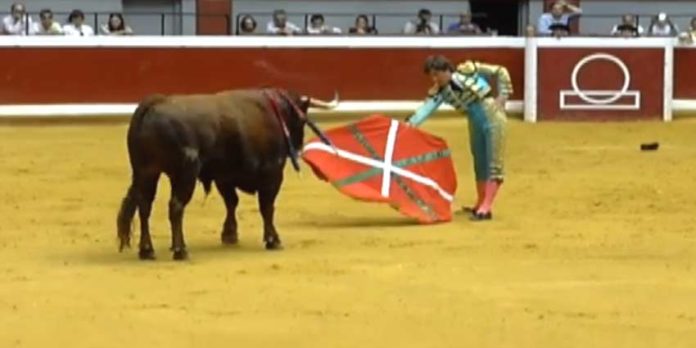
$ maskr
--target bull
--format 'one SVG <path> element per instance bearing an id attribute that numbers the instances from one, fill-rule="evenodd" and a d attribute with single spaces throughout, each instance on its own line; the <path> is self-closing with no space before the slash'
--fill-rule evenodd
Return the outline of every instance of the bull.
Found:
<path id="1" fill-rule="evenodd" d="M 188 258 L 183 229 L 184 210 L 192 197 L 197 181 L 201 182 L 207 196 L 213 184 L 224 200 L 227 212 L 222 228 L 221 239 L 223 244 L 234 244 L 238 242 L 237 223 L 235 213 L 238 202 L 237 189 L 245 193 L 257 195 L 259 209 L 263 220 L 263 239 L 266 250 L 281 249 L 282 243 L 274 224 L 274 203 L 283 182 L 283 174 L 287 159 L 291 160 L 295 170 L 299 170 L 298 155 L 304 140 L 304 126 L 307 125 L 327 143 L 320 130 L 307 116 L 308 108 L 334 109 L 339 101 L 337 94 L 331 103 L 283 89 L 251 89 L 226 91 L 207 95 L 155 95 L 145 98 L 138 106 L 131 119 L 127 133 L 127 145 L 132 174 L 131 183 L 121 204 L 117 219 L 117 234 L 120 242 L 119 251 L 130 248 L 132 221 L 137 210 L 140 224 L 139 258 L 144 260 L 156 258 L 149 230 L 149 219 L 159 180 L 162 172 L 170 178 L 171 192 L 168 209 L 172 238 L 171 250 L 176 261 Z"/>

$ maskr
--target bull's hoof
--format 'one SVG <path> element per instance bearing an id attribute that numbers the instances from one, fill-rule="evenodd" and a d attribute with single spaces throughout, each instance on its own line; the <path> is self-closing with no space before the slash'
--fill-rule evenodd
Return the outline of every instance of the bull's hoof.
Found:
<path id="1" fill-rule="evenodd" d="M 222 232 L 221 237 L 222 244 L 227 245 L 234 245 L 238 244 L 238 237 L 237 233 L 229 233 Z"/>
<path id="2" fill-rule="evenodd" d="M 277 238 L 272 238 L 274 239 L 266 240 L 265 244 L 265 248 L 268 250 L 282 250 L 283 248 L 281 241 Z"/>
<path id="3" fill-rule="evenodd" d="M 154 260 L 156 259 L 154 249 L 140 249 L 139 252 L 139 259 L 142 260 Z"/>
<path id="4" fill-rule="evenodd" d="M 177 261 L 183 261 L 188 259 L 188 252 L 185 250 L 187 249 L 182 249 L 178 250 L 174 250 L 173 255 L 173 259 Z"/>
<path id="5" fill-rule="evenodd" d="M 126 249 L 131 249 L 130 240 L 126 239 L 120 239 L 119 250 L 119 252 L 123 252 Z"/>

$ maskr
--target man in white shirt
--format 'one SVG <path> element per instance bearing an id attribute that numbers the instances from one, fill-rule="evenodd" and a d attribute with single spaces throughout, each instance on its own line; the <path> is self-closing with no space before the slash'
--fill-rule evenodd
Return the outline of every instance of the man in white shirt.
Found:
<path id="1" fill-rule="evenodd" d="M 666 13 L 662 12 L 654 19 L 649 28 L 649 34 L 652 36 L 673 37 L 678 35 L 679 31 L 678 27 L 673 23 Z"/>
<path id="2" fill-rule="evenodd" d="M 70 24 L 66 24 L 63 28 L 63 31 L 66 36 L 94 36 L 94 32 L 93 28 L 88 25 L 84 24 L 85 17 L 83 12 L 79 10 L 73 10 L 69 16 L 68 20 Z"/>
<path id="3" fill-rule="evenodd" d="M 308 34 L 316 35 L 327 34 L 341 34 L 341 29 L 336 27 L 332 27 L 326 24 L 323 15 L 319 14 L 313 14 L 310 18 L 310 23 L 306 30 Z"/>
<path id="4" fill-rule="evenodd" d="M 418 20 L 414 22 L 415 21 L 410 21 L 406 23 L 403 30 L 404 34 L 410 34 L 433 35 L 439 33 L 439 25 L 431 21 L 432 15 L 431 11 L 427 9 L 421 9 L 418 13 Z"/>
<path id="5" fill-rule="evenodd" d="M 552 34 L 551 26 L 554 24 L 559 24 L 569 26 L 570 19 L 581 15 L 583 11 L 579 7 L 569 4 L 564 0 L 560 0 L 553 5 L 550 13 L 545 13 L 540 16 L 537 28 L 537 32 L 542 35 L 548 35 Z"/>
<path id="6" fill-rule="evenodd" d="M 273 17 L 272 21 L 268 22 L 266 30 L 268 34 L 285 35 L 292 35 L 301 33 L 301 29 L 296 25 L 292 23 L 287 21 L 287 15 L 285 10 L 275 10 L 273 13 Z"/>
<path id="7" fill-rule="evenodd" d="M 0 29 L 0 34 L 11 35 L 17 35 L 22 36 L 26 35 L 28 30 L 32 28 L 33 24 L 32 20 L 26 13 L 26 9 L 24 5 L 20 3 L 14 3 L 11 7 L 11 14 L 3 18 L 2 25 Z"/>
<path id="8" fill-rule="evenodd" d="M 63 35 L 63 31 L 61 25 L 57 22 L 53 20 L 53 12 L 49 9 L 42 9 L 39 15 L 40 19 L 40 23 L 34 23 L 31 32 L 32 35 Z"/>
<path id="9" fill-rule="evenodd" d="M 679 37 L 681 42 L 684 43 L 694 44 L 696 41 L 696 17 L 691 18 L 691 24 L 689 30 L 685 32 L 680 34 Z"/>

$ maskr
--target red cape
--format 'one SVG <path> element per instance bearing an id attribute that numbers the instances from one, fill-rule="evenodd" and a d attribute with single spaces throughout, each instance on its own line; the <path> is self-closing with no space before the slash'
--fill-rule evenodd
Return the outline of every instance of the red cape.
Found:
<path id="1" fill-rule="evenodd" d="M 452 217 L 451 205 L 457 186 L 456 175 L 447 143 L 442 139 L 380 114 L 374 114 L 355 123 L 325 131 L 326 136 L 332 143 L 333 147 L 325 144 L 316 138 L 305 145 L 302 157 L 305 162 L 309 164 L 318 178 L 329 182 L 341 192 L 355 199 L 376 202 L 386 202 L 403 214 L 416 219 L 422 223 L 432 223 L 450 221 Z M 385 170 L 391 174 L 385 177 Z M 392 160 L 384 160 L 390 156 Z"/>

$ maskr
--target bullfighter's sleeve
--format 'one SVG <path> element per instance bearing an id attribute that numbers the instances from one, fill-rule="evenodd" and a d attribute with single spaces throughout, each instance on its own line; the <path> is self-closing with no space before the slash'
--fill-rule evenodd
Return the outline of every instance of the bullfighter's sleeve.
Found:
<path id="1" fill-rule="evenodd" d="M 426 101 L 409 117 L 407 118 L 407 122 L 413 126 L 417 126 L 423 123 L 430 116 L 437 110 L 444 100 L 440 94 L 436 94 L 428 97 Z"/>
<path id="2" fill-rule="evenodd" d="M 487 77 L 495 77 L 497 81 L 498 94 L 507 98 L 513 94 L 513 87 L 511 78 L 508 71 L 506 67 L 500 65 L 488 64 L 477 62 L 476 61 L 475 66 L 477 72 Z"/>

